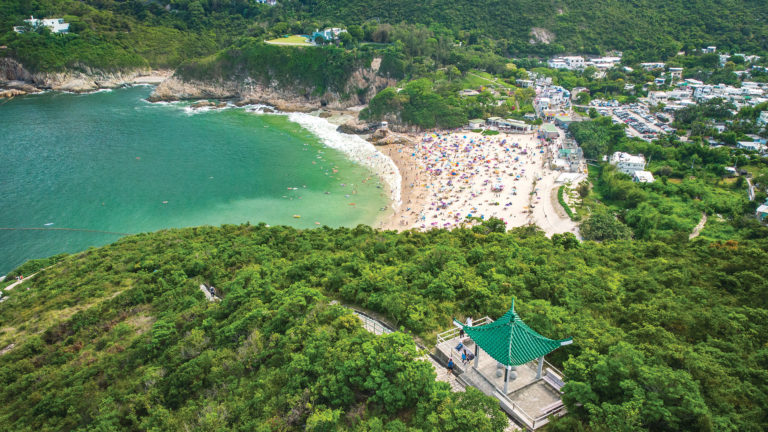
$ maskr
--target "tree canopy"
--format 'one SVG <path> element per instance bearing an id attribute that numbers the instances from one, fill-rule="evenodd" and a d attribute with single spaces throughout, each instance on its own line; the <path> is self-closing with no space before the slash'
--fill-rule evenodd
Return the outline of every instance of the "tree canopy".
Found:
<path id="1" fill-rule="evenodd" d="M 579 242 L 569 234 L 549 238 L 529 227 L 503 234 L 491 224 L 451 231 L 383 233 L 367 227 L 307 230 L 249 225 L 181 229 L 127 237 L 111 245 L 67 257 L 23 284 L 30 290 L 14 290 L 0 306 L 0 346 L 8 347 L 0 357 L 0 422 L 15 430 L 277 430 L 503 430 L 505 419 L 496 402 L 475 392 L 451 393 L 445 383 L 436 383 L 431 365 L 421 361 L 411 335 L 429 343 L 436 332 L 451 326 L 451 317 L 501 316 L 514 296 L 517 309 L 532 329 L 555 339 L 573 336 L 574 342 L 548 356 L 567 375 L 564 398 L 570 414 L 549 426 L 554 430 L 763 430 L 768 426 L 765 408 L 768 404 L 768 295 L 768 245 L 765 240 L 729 241 L 684 240 Z M 333 298 L 378 312 L 403 331 L 383 337 L 367 333 L 348 309 L 330 304 Z M 208 302 L 198 288 L 200 282 L 214 285 L 222 302 Z"/>

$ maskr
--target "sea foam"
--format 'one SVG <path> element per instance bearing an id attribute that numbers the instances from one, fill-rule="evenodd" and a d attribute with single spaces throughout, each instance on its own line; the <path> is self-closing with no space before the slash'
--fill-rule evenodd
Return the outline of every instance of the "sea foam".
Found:
<path id="1" fill-rule="evenodd" d="M 303 113 L 288 113 L 287 118 L 291 121 L 298 124 L 316 136 L 328 147 L 341 151 L 352 161 L 368 168 L 380 177 L 389 187 L 394 207 L 398 208 L 401 204 L 401 175 L 397 166 L 393 160 L 378 150 L 369 142 L 356 135 L 343 134 L 337 131 L 337 127 L 323 118 Z"/>

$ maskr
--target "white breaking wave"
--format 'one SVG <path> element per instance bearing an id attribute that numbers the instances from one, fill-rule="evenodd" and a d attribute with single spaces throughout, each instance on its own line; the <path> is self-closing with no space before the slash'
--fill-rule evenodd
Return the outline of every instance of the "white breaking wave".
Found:
<path id="1" fill-rule="evenodd" d="M 76 92 L 62 91 L 62 93 L 74 94 L 81 95 L 90 95 L 100 93 L 108 93 L 113 91 L 113 89 L 109 88 L 99 88 L 94 90 L 81 92 Z"/>
<path id="2" fill-rule="evenodd" d="M 356 135 L 344 134 L 337 131 L 337 127 L 323 118 L 303 113 L 284 113 L 275 111 L 270 114 L 286 115 L 289 120 L 298 124 L 320 139 L 324 145 L 344 153 L 348 159 L 367 168 L 380 177 L 383 182 L 389 187 L 391 200 L 394 208 L 399 208 L 401 204 L 401 183 L 402 179 L 399 169 L 393 160 L 378 150 L 369 142 Z M 238 108 L 229 102 L 226 108 L 204 107 L 194 108 L 182 102 L 169 103 L 181 107 L 187 115 L 193 115 L 208 111 Z M 273 106 L 258 104 L 251 104 L 239 108 L 252 113 L 265 115 L 267 109 L 274 110 Z M 168 102 L 155 102 L 152 104 L 168 104 Z"/>
<path id="3" fill-rule="evenodd" d="M 389 187 L 393 203 L 396 208 L 401 205 L 401 175 L 397 166 L 392 159 L 376 149 L 374 145 L 358 136 L 340 133 L 335 125 L 322 118 L 304 113 L 288 113 L 287 117 L 291 121 L 298 124 L 319 138 L 328 147 L 341 151 L 352 161 L 368 168 L 380 177 Z"/>

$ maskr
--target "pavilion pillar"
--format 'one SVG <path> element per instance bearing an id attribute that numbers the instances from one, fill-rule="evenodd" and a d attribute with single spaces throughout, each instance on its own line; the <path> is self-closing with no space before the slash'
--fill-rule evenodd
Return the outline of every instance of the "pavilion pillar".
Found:
<path id="1" fill-rule="evenodd" d="M 477 343 L 475 343 L 475 356 L 474 367 L 477 369 L 479 366 L 479 347 Z"/>
<path id="2" fill-rule="evenodd" d="M 542 377 L 542 373 L 544 358 L 544 356 L 541 356 L 539 359 L 538 363 L 537 374 L 536 378 L 539 379 Z"/>
<path id="3" fill-rule="evenodd" d="M 504 387 L 503 392 L 505 396 L 507 395 L 508 391 L 508 379 L 510 368 L 510 366 L 506 366 L 505 370 L 504 379 Z"/>

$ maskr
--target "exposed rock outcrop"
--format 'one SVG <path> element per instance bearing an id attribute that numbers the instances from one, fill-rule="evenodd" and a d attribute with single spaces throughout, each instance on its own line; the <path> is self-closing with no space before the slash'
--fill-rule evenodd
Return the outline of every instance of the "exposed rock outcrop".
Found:
<path id="1" fill-rule="evenodd" d="M 188 79 L 175 75 L 162 82 L 148 99 L 151 101 L 168 101 L 202 99 L 237 99 L 236 105 L 257 104 L 270 105 L 281 111 L 289 111 L 310 112 L 322 107 L 333 109 L 342 109 L 366 103 L 381 89 L 395 84 L 395 80 L 379 76 L 373 68 L 359 68 L 352 73 L 341 92 L 326 92 L 321 95 L 314 95 L 311 90 L 299 85 L 281 85 L 276 82 L 262 83 L 248 77 L 233 79 L 213 79 L 204 81 Z"/>
<path id="2" fill-rule="evenodd" d="M 368 141 L 375 145 L 381 145 L 398 144 L 409 145 L 413 144 L 412 138 L 408 135 L 395 132 L 385 129 L 377 129 L 368 139 Z"/>
<path id="3" fill-rule="evenodd" d="M 337 131 L 348 134 L 370 134 L 374 126 L 367 124 L 363 124 L 353 121 L 349 121 L 338 126 Z"/>
<path id="4" fill-rule="evenodd" d="M 129 84 L 142 83 L 157 83 L 171 75 L 171 71 L 155 71 L 148 69 L 138 69 L 126 71 L 109 72 L 93 69 L 86 66 L 79 65 L 72 69 L 62 72 L 30 72 L 14 59 L 8 58 L 0 58 L 0 88 L 19 90 L 23 92 L 18 94 L 30 93 L 44 89 L 75 92 L 86 92 L 106 88 L 114 88 Z"/>

